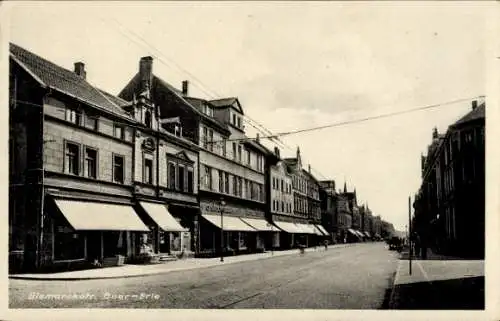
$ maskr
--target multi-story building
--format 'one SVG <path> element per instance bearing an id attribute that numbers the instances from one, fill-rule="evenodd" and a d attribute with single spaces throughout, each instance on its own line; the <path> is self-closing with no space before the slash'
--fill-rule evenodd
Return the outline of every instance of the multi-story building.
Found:
<path id="1" fill-rule="evenodd" d="M 199 209 L 194 209 L 192 217 L 193 248 L 194 252 L 220 252 L 222 248 L 226 251 L 237 252 L 252 251 L 263 246 L 262 234 L 271 230 L 264 218 L 266 206 L 264 185 L 265 181 L 265 150 L 258 141 L 248 139 L 245 135 L 243 120 L 244 115 L 242 106 L 237 98 L 229 98 L 210 101 L 189 96 L 189 83 L 185 80 L 180 91 L 152 73 L 152 58 L 146 57 L 140 60 L 147 63 L 147 70 L 149 74 L 146 78 L 151 80 L 150 90 L 151 94 L 150 102 L 158 107 L 159 122 L 182 129 L 183 137 L 197 145 L 199 149 L 198 188 Z M 144 78 L 137 74 L 124 89 L 120 95 L 129 99 L 134 99 L 135 89 Z"/>
<path id="2" fill-rule="evenodd" d="M 361 227 L 361 231 L 365 234 L 368 239 L 369 239 L 373 238 L 370 232 L 370 222 L 372 219 L 372 213 L 367 204 L 360 208 L 361 220 L 362 225 Z"/>
<path id="3" fill-rule="evenodd" d="M 352 216 L 349 205 L 347 197 L 339 190 L 337 197 L 337 209 L 338 241 L 340 243 L 346 243 L 348 240 L 348 238 L 352 238 L 354 236 L 348 236 L 353 233 L 352 231 Z"/>
<path id="4" fill-rule="evenodd" d="M 484 195 L 485 174 L 484 169 L 484 144 L 485 106 L 484 102 L 473 101 L 471 111 L 449 127 L 446 133 L 440 135 L 435 128 L 433 135 L 433 143 L 428 147 L 427 157 L 422 157 L 422 184 L 414 202 L 415 213 L 412 230 L 419 235 L 421 242 L 439 252 L 459 256 L 484 258 L 484 218 L 485 214 Z"/>
<path id="5" fill-rule="evenodd" d="M 150 245 L 155 253 L 181 253 L 188 254 L 193 252 L 192 235 L 195 229 L 194 218 L 198 212 L 198 193 L 199 147 L 192 141 L 184 137 L 184 132 L 182 124 L 177 118 L 161 118 L 161 101 L 157 100 L 158 93 L 153 85 L 152 57 L 145 57 L 140 60 L 138 72 L 119 95 L 123 99 L 134 103 L 122 108 L 140 124 L 134 128 L 134 147 L 133 174 L 134 195 L 137 205 L 137 211 L 152 231 L 142 242 Z M 114 130 L 121 130 L 117 125 Z"/>
<path id="6" fill-rule="evenodd" d="M 294 200 L 294 204 L 293 208 L 295 216 L 294 222 L 299 228 L 296 232 L 296 234 L 300 234 L 298 242 L 306 244 L 313 243 L 315 236 L 323 235 L 311 222 L 310 217 L 313 216 L 309 212 L 309 208 L 308 185 L 311 179 L 307 172 L 303 170 L 303 167 L 299 147 L 297 149 L 295 158 L 285 158 L 284 161 L 291 170 L 292 172 L 292 188 Z M 320 216 L 319 199 L 319 189 L 318 192 L 318 202 L 314 204 L 318 208 Z M 288 233 L 292 233 L 293 229 L 290 229 Z M 320 217 L 319 220 L 314 222 L 319 223 Z M 310 192 L 309 195 L 313 196 Z M 314 215 L 316 218 L 316 212 Z"/>
<path id="7" fill-rule="evenodd" d="M 338 231 L 337 200 L 337 195 L 335 187 L 335 180 L 329 180 L 325 181 L 320 181 L 320 197 L 321 203 L 322 221 L 322 225 L 326 230 L 329 237 L 329 242 L 336 243 L 338 240 Z"/>
<path id="8" fill-rule="evenodd" d="M 273 243 L 273 247 L 285 248 L 292 248 L 295 243 L 294 237 L 300 230 L 293 224 L 296 217 L 294 209 L 293 178 L 292 171 L 281 158 L 279 149 L 275 146 L 274 153 L 274 162 L 269 164 L 269 185 L 268 189 L 269 197 L 269 213 L 268 220 L 281 227 L 280 231 L 285 230 L 287 231 L 275 235 L 277 237 Z"/>
<path id="9" fill-rule="evenodd" d="M 350 222 L 351 220 L 350 227 L 347 229 L 348 235 L 347 239 L 351 242 L 355 242 L 362 241 L 366 236 L 359 231 L 361 224 L 361 216 L 357 202 L 357 196 L 356 189 L 352 192 L 348 192 L 347 189 L 346 184 L 344 184 L 344 188 L 343 195 L 346 198 L 351 218 Z"/>
<path id="10" fill-rule="evenodd" d="M 84 63 L 76 62 L 74 71 L 65 69 L 16 45 L 10 44 L 10 160 L 9 227 L 10 268 L 30 270 L 82 264 L 95 260 L 103 262 L 119 254 L 130 257 L 137 253 L 137 247 L 142 233 L 150 231 L 133 209 L 134 151 L 134 128 L 143 126 L 123 109 L 128 103 L 93 86 L 86 81 L 86 73 Z"/>

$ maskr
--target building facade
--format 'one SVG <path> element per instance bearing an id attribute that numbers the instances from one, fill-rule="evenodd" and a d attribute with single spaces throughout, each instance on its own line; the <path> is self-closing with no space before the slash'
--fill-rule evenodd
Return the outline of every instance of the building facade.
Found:
<path id="1" fill-rule="evenodd" d="M 427 247 L 432 247 L 434 251 L 457 256 L 480 258 L 484 257 L 485 214 L 484 199 L 485 172 L 484 167 L 485 138 L 484 134 L 485 120 L 485 103 L 481 101 L 473 101 L 471 111 L 449 127 L 446 133 L 440 135 L 435 128 L 433 135 L 433 141 L 428 149 L 427 156 L 422 156 L 422 184 L 415 198 L 414 207 L 413 230 Z"/>
<path id="2" fill-rule="evenodd" d="M 113 259 L 118 255 L 131 257 L 138 253 L 140 234 L 150 231 L 133 209 L 133 199 L 134 127 L 138 125 L 135 119 L 121 108 L 128 103 L 88 84 L 86 74 L 84 63 L 75 63 L 74 71 L 67 70 L 11 43 L 10 48 L 10 95 L 11 99 L 10 138 L 10 191 L 9 226 L 10 268 L 16 270 L 52 269 L 62 266 L 84 264 L 94 260 L 105 263 L 106 259 Z M 118 135 L 117 126 L 121 129 Z"/>
<path id="3" fill-rule="evenodd" d="M 268 230 L 265 219 L 266 202 L 265 183 L 265 151 L 259 142 L 246 138 L 243 122 L 244 112 L 238 98 L 229 98 L 210 101 L 189 96 L 189 83 L 185 80 L 180 91 L 152 73 L 152 60 L 146 56 L 141 61 L 146 60 L 150 66 L 146 69 L 152 75 L 145 78 L 151 79 L 151 102 L 158 107 L 160 123 L 180 128 L 184 138 L 196 145 L 199 150 L 197 189 L 198 193 L 199 208 L 192 211 L 192 250 L 197 253 L 217 253 L 224 251 L 228 253 L 253 251 L 264 248 L 263 236 Z M 123 90 L 119 97 L 133 100 L 135 91 L 141 82 L 142 76 L 138 73 Z M 253 225 L 248 224 L 250 219 Z"/>
<path id="4" fill-rule="evenodd" d="M 337 202 L 337 195 L 335 187 L 335 180 L 329 180 L 327 181 L 320 181 L 320 193 L 321 207 L 322 223 L 329 235 L 328 239 L 330 243 L 338 243 L 338 234 L 339 230 L 338 227 Z"/>

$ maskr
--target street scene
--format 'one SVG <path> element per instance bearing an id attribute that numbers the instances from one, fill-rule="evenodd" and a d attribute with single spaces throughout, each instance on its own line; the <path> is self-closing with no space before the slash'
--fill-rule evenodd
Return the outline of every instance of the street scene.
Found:
<path id="1" fill-rule="evenodd" d="M 63 2 L 42 7 L 31 3 L 9 6 L 11 19 L 9 51 L 9 308 L 13 309 L 44 308 L 273 309 L 454 310 L 485 310 L 486 207 L 485 202 L 485 130 L 487 98 L 485 91 L 485 44 L 476 37 L 485 31 L 485 8 L 453 4 L 437 7 L 338 6 L 334 3 L 285 5 L 280 3 L 207 5 L 161 3 L 97 8 L 80 2 L 71 6 Z"/>

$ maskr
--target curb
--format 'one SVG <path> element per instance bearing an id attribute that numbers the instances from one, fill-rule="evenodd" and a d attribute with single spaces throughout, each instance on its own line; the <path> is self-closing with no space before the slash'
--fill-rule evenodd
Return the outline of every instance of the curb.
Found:
<path id="1" fill-rule="evenodd" d="M 244 260 L 232 262 L 225 262 L 221 264 L 218 262 L 213 264 L 209 264 L 201 266 L 197 266 L 176 268 L 171 269 L 138 274 L 130 275 L 104 276 L 90 277 L 65 277 L 55 278 L 45 277 L 21 276 L 23 275 L 13 276 L 9 275 L 9 279 L 25 280 L 36 281 L 69 281 L 92 280 L 113 279 L 128 278 L 150 276 L 170 273 L 175 272 L 193 270 L 203 268 L 207 268 L 216 266 L 220 266 L 223 264 L 232 264 L 241 263 L 249 261 L 256 261 L 264 259 L 269 259 L 297 254 L 296 252 L 290 252 L 290 253 L 273 256 L 261 257 L 260 258 Z M 336 248 L 342 248 L 340 245 Z"/>

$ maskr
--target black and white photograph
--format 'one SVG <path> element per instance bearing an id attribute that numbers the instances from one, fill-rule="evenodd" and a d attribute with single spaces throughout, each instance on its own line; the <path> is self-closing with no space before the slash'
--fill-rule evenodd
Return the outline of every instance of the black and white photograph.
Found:
<path id="1" fill-rule="evenodd" d="M 485 281 L 486 259 L 498 240 L 487 238 L 490 212 L 486 202 L 487 187 L 486 115 L 490 115 L 490 98 L 488 94 L 489 28 L 492 6 L 487 2 L 398 2 L 162 1 L 140 2 L 117 1 L 37 2 L 22 1 L 4 6 L 8 20 L 3 57 L 8 69 L 8 108 L 4 108 L 9 143 L 5 150 L 8 173 L 8 309 L 117 309 L 276 310 L 375 310 L 400 311 L 437 310 L 485 311 L 491 284 Z"/>

